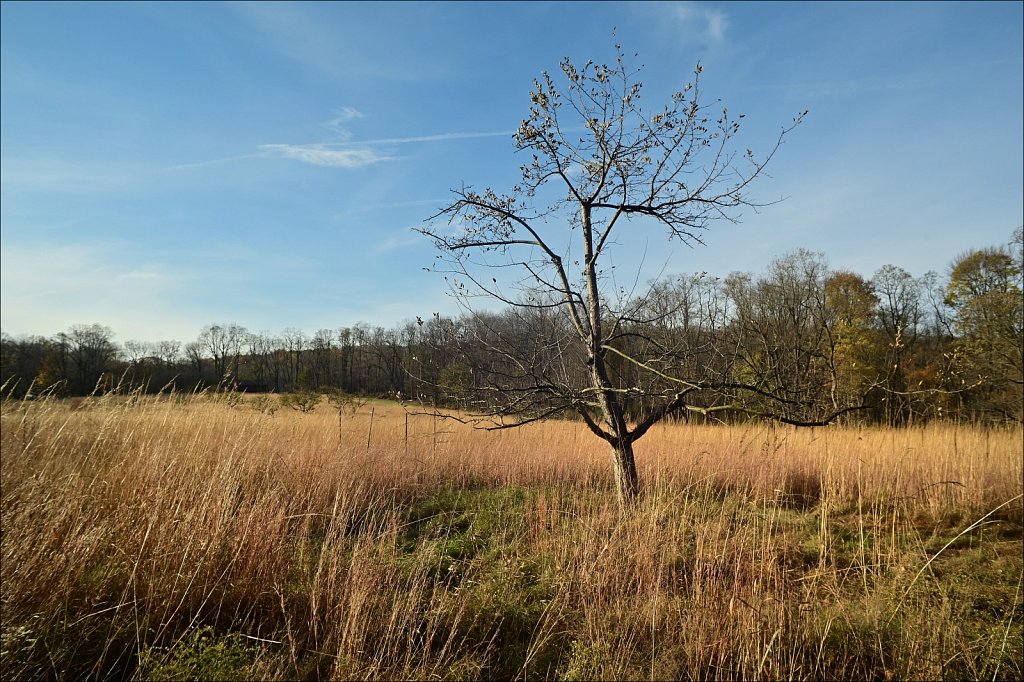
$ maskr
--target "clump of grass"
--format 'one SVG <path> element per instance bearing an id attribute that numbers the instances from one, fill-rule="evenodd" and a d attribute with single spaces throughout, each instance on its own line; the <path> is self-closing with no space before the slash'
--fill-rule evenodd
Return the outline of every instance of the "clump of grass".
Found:
<path id="1" fill-rule="evenodd" d="M 616 505 L 607 450 L 575 422 L 538 424 L 516 431 L 485 433 L 385 404 L 343 404 L 348 413 L 239 410 L 216 396 L 176 394 L 166 398 L 105 396 L 70 402 L 52 397 L 2 403 L 0 482 L 1 675 L 5 678 L 81 677 L 325 679 L 604 678 L 1022 678 L 1022 530 L 1020 428 L 980 430 L 950 424 L 904 429 L 667 425 L 654 428 L 636 449 L 647 492 L 633 513 L 623 517 Z"/>
<path id="2" fill-rule="evenodd" d="M 138 666 L 135 673 L 137 679 L 167 682 L 185 682 L 189 680 L 222 680 L 226 682 L 249 680 L 259 677 L 257 665 L 258 653 L 244 642 L 240 636 L 233 634 L 217 636 L 209 626 L 197 629 L 166 651 L 161 651 L 149 646 L 139 654 Z"/>

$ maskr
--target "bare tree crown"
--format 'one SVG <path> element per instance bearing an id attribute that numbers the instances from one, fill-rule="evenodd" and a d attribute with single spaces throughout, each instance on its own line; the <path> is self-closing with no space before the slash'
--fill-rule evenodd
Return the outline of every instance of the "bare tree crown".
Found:
<path id="1" fill-rule="evenodd" d="M 520 168 L 522 180 L 507 193 L 463 187 L 454 191 L 456 201 L 431 218 L 448 220 L 448 229 L 432 225 L 423 229 L 443 255 L 457 295 L 491 297 L 509 305 L 566 306 L 580 335 L 592 336 L 588 278 L 601 283 L 609 271 L 597 265 L 615 239 L 616 228 L 632 218 L 652 219 L 666 228 L 669 236 L 690 243 L 702 243 L 702 233 L 716 220 L 737 221 L 741 208 L 761 206 L 747 195 L 751 182 L 761 174 L 789 132 L 803 120 L 804 111 L 782 130 L 767 154 L 757 158 L 751 149 L 733 150 L 743 113 L 733 118 L 726 107 L 701 103 L 701 64 L 695 67 L 692 79 L 657 112 L 649 115 L 641 106 L 641 68 L 629 67 L 618 45 L 613 66 L 588 61 L 580 68 L 567 59 L 561 63 L 562 84 L 545 72 L 533 84 L 528 115 L 513 137 L 516 149 L 531 156 Z M 582 233 L 582 244 L 562 246 L 563 230 L 547 231 L 552 222 Z M 502 276 L 483 276 L 480 268 L 499 268 Z"/>

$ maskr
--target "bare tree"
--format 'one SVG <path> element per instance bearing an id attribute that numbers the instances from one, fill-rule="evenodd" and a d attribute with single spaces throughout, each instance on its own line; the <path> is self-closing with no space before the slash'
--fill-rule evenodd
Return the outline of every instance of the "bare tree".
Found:
<path id="1" fill-rule="evenodd" d="M 309 340 L 304 331 L 293 327 L 288 327 L 283 330 L 280 336 L 281 341 L 289 359 L 288 370 L 288 379 L 287 383 L 291 385 L 292 390 L 298 390 L 300 381 L 300 376 L 304 369 L 303 354 L 309 349 Z M 307 386 L 302 386 L 301 388 L 310 388 Z"/>
<path id="2" fill-rule="evenodd" d="M 199 340 L 186 343 L 184 349 L 188 362 L 195 371 L 200 385 L 203 381 L 203 354 L 204 352 L 203 345 Z"/>
<path id="3" fill-rule="evenodd" d="M 99 324 L 74 325 L 64 334 L 59 335 L 61 342 L 67 344 L 69 354 L 75 370 L 74 391 L 80 394 L 86 394 L 100 390 L 102 376 L 109 370 L 118 350 L 113 341 L 114 333 L 110 328 Z"/>
<path id="4" fill-rule="evenodd" d="M 210 354 L 213 360 L 215 373 L 218 381 L 218 385 L 229 385 L 231 377 L 237 376 L 239 359 L 242 347 L 247 337 L 247 330 L 239 324 L 216 324 L 208 325 L 201 330 L 198 341 Z"/>
<path id="5" fill-rule="evenodd" d="M 270 336 L 267 332 L 249 333 L 246 340 L 248 349 L 249 362 L 254 379 L 259 382 L 268 382 L 271 375 L 273 344 Z"/>
<path id="6" fill-rule="evenodd" d="M 885 363 L 885 376 L 881 386 L 885 392 L 885 419 L 891 425 L 905 425 L 913 414 L 908 379 L 908 362 L 912 362 L 913 355 L 920 338 L 921 327 L 925 313 L 922 284 L 908 272 L 896 266 L 886 264 L 876 272 L 871 281 L 879 300 L 877 319 L 886 346 Z"/>
<path id="7" fill-rule="evenodd" d="M 834 326 L 833 314 L 827 305 L 824 285 L 829 270 L 823 256 L 802 249 L 772 261 L 766 274 L 753 281 L 746 277 L 732 277 L 727 287 L 734 309 L 729 347 L 736 356 L 733 376 L 770 392 L 756 400 L 764 406 L 784 396 L 790 412 L 798 404 L 805 406 L 807 413 L 821 413 L 825 408 L 837 409 L 841 407 L 837 399 L 833 402 L 833 378 L 829 369 L 829 334 Z"/>
<path id="8" fill-rule="evenodd" d="M 125 357 L 131 365 L 137 365 L 146 359 L 154 355 L 154 345 L 148 342 L 135 340 L 127 340 L 122 345 L 122 349 Z"/>
<path id="9" fill-rule="evenodd" d="M 475 296 L 498 301 L 510 307 L 506 315 L 476 316 L 464 331 L 467 346 L 484 350 L 471 358 L 472 387 L 489 416 L 486 428 L 507 428 L 567 412 L 575 412 L 596 435 L 610 444 L 620 504 L 630 506 L 640 490 L 632 445 L 664 417 L 687 410 L 708 413 L 745 408 L 730 398 L 741 390 L 773 396 L 773 391 L 719 373 L 693 378 L 680 375 L 677 343 L 667 348 L 649 329 L 676 313 L 652 307 L 653 295 L 636 294 L 639 272 L 617 273 L 613 257 L 617 246 L 641 239 L 644 224 L 662 228 L 671 239 L 692 245 L 717 221 L 738 221 L 742 209 L 757 206 L 747 192 L 804 113 L 782 130 L 765 156 L 736 148 L 741 116 L 734 117 L 719 102 L 703 103 L 700 93 L 701 65 L 696 66 L 694 79 L 652 115 L 640 108 L 639 70 L 628 66 L 618 45 L 613 66 L 588 62 L 579 69 L 567 59 L 561 63 L 562 85 L 546 73 L 534 82 L 529 113 L 513 137 L 517 150 L 526 154 L 519 183 L 505 194 L 466 187 L 454 191 L 456 201 L 439 212 L 420 232 L 432 238 L 440 256 L 434 269 L 446 273 L 454 293 L 469 307 Z M 629 406 L 639 405 L 636 419 L 629 419 Z"/>
<path id="10" fill-rule="evenodd" d="M 313 377 L 313 384 L 315 388 L 327 387 L 332 385 L 332 370 L 333 366 L 332 357 L 334 353 L 334 334 L 333 330 L 321 328 L 310 338 L 310 351 L 311 359 L 310 364 Z"/>
<path id="11" fill-rule="evenodd" d="M 290 353 L 284 340 L 279 336 L 267 337 L 266 346 L 269 359 L 269 366 L 273 379 L 273 392 L 280 392 L 286 390 L 293 390 L 293 378 L 290 371 L 291 363 Z"/>
<path id="12" fill-rule="evenodd" d="M 172 367 L 180 360 L 181 342 L 174 340 L 164 340 L 156 343 L 154 352 L 166 369 Z"/>

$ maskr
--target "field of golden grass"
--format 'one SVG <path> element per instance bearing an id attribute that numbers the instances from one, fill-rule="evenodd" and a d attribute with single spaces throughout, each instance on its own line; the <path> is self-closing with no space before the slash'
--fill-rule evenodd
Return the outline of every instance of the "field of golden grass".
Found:
<path id="1" fill-rule="evenodd" d="M 378 401 L 340 416 L 325 403 L 309 414 L 278 408 L 272 398 L 225 400 L 201 395 L 3 402 L 1 478 L 2 679 L 98 678 L 129 679 L 1023 679 L 1022 429 L 984 429 L 952 424 L 900 430 L 837 427 L 800 429 L 762 423 L 731 426 L 670 424 L 654 428 L 636 447 L 644 494 L 634 513 L 623 516 L 616 506 L 609 451 L 579 423 L 550 422 L 508 431 L 484 432 Z"/>

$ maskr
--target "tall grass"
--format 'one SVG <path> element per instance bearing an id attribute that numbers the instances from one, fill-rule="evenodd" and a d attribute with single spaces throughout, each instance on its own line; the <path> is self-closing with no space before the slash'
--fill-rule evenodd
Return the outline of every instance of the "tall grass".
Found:
<path id="1" fill-rule="evenodd" d="M 903 430 L 829 427 L 803 430 L 763 423 L 737 426 L 663 425 L 636 445 L 646 493 L 634 514 L 623 517 L 616 506 L 609 451 L 579 423 L 553 422 L 502 432 L 482 432 L 380 402 L 340 417 L 325 404 L 312 414 L 258 409 L 262 403 L 215 400 L 205 396 L 152 398 L 111 396 L 96 399 L 9 401 L 2 406 L 2 653 L 0 674 L 9 678 L 438 678 L 681 679 L 1022 678 L 1022 430 L 939 425 Z"/>

